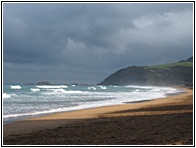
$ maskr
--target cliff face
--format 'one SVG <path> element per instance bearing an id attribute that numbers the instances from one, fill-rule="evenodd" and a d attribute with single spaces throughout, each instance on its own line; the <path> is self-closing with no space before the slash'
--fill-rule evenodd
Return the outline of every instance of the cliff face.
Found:
<path id="1" fill-rule="evenodd" d="M 193 65 L 189 57 L 189 59 L 175 63 L 161 65 L 149 66 L 133 66 L 121 69 L 108 77 L 105 80 L 98 84 L 99 85 L 157 85 L 161 86 L 166 85 L 191 85 L 193 82 Z"/>

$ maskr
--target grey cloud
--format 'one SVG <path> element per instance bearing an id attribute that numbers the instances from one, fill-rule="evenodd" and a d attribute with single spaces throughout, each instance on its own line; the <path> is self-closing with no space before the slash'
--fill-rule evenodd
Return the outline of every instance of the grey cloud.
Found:
<path id="1" fill-rule="evenodd" d="M 173 62 L 182 59 L 187 58 L 192 55 L 193 21 L 193 12 L 191 3 L 89 3 L 24 3 L 5 3 L 3 6 L 3 48 L 5 80 L 9 79 L 14 67 L 20 69 L 21 73 L 26 70 L 25 74 L 20 74 L 16 75 L 13 81 L 17 79 L 22 81 L 22 75 L 28 79 L 33 73 L 37 73 L 31 78 L 36 80 L 47 72 L 44 71 L 50 71 L 50 75 L 47 79 L 55 79 L 59 82 L 63 79 L 81 81 L 91 81 L 97 83 L 103 79 L 112 72 L 121 68 L 131 65 L 141 65 L 158 64 L 166 62 Z M 32 70 L 27 71 L 28 67 Z"/>

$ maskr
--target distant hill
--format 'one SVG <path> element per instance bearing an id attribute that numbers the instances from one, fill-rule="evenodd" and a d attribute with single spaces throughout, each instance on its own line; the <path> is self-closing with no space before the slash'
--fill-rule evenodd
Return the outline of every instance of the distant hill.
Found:
<path id="1" fill-rule="evenodd" d="M 158 65 L 150 66 L 132 66 L 125 68 L 121 69 L 118 71 L 112 74 L 103 81 L 97 85 L 156 85 L 160 86 L 177 85 L 192 85 L 193 81 L 193 57 L 190 57 L 189 59 L 181 61 L 174 63 Z"/>

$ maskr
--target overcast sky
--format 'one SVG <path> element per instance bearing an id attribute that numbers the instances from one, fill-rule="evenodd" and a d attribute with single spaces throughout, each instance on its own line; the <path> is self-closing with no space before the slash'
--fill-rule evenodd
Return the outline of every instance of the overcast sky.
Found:
<path id="1" fill-rule="evenodd" d="M 193 55 L 193 3 L 3 3 L 3 77 L 4 83 L 23 83 L 43 81 L 48 81 L 52 83 L 73 83 L 71 82 L 98 84 L 108 76 L 119 69 L 134 65 L 150 65 L 174 62 L 188 58 Z"/>

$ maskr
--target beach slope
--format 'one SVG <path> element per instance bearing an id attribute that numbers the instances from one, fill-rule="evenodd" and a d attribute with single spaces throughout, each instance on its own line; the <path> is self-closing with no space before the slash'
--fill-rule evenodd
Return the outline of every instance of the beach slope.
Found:
<path id="1" fill-rule="evenodd" d="M 33 118 L 26 120 L 9 124 L 3 126 L 3 145 L 193 145 L 193 94 L 192 89 L 186 89 L 186 93 L 153 100 L 145 102 L 129 103 L 121 105 L 110 106 L 77 111 L 60 113 L 37 118 Z"/>

